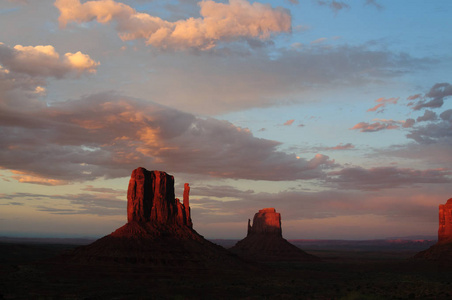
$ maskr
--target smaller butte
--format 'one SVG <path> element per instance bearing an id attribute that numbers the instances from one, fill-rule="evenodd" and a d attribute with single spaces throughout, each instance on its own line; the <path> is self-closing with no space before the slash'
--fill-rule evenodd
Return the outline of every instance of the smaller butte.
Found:
<path id="1" fill-rule="evenodd" d="M 250 224 L 250 220 L 248 220 L 248 230 L 247 237 L 237 243 L 230 251 L 247 260 L 264 261 L 320 261 L 318 257 L 307 253 L 290 243 L 282 237 L 281 220 L 281 214 L 276 212 L 275 208 L 264 208 L 255 214 L 253 220 L 253 225 Z"/>

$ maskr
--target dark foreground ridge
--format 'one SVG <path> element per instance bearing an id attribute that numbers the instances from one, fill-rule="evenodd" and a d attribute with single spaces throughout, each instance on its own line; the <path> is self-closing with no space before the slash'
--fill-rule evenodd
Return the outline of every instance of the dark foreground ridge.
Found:
<path id="1" fill-rule="evenodd" d="M 265 261 L 319 261 L 320 259 L 314 255 L 308 254 L 286 240 L 282 237 L 281 220 L 281 214 L 276 212 L 275 208 L 264 208 L 254 215 L 252 227 L 248 219 L 248 230 L 247 237 L 236 244 L 236 245 L 229 250 L 248 260 Z"/>
<path id="2" fill-rule="evenodd" d="M 239 267 L 243 264 L 240 259 L 223 248 L 206 240 L 193 229 L 193 224 L 190 216 L 189 197 L 189 184 L 185 184 L 183 199 L 183 203 L 175 198 L 174 185 L 174 177 L 164 172 L 158 171 L 149 171 L 141 167 L 133 170 L 129 183 L 127 196 L 128 200 L 127 209 L 128 222 L 109 235 L 102 238 L 89 245 L 77 248 L 65 258 L 71 261 L 94 263 L 145 264 L 151 266 L 159 266 L 167 268 L 180 267 L 192 269 L 199 268 L 217 268 L 224 264 Z"/>
<path id="3" fill-rule="evenodd" d="M 414 256 L 414 259 L 423 260 L 435 261 L 443 263 L 450 265 L 452 264 L 452 197 L 446 203 L 439 205 L 439 218 L 438 241 L 436 244 L 432 246 L 428 249 L 420 252 Z"/>

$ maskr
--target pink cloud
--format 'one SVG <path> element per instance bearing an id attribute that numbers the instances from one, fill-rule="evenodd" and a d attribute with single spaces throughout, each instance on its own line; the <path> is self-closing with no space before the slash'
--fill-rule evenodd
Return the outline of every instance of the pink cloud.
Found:
<path id="1" fill-rule="evenodd" d="M 378 103 L 380 104 L 378 104 L 372 108 L 368 109 L 367 112 L 371 112 L 376 111 L 380 108 L 382 108 L 386 106 L 388 104 L 397 104 L 397 100 L 398 102 L 399 98 L 387 98 L 389 99 L 384 98 L 380 98 L 374 101 Z M 381 112 L 384 110 L 380 110 L 377 112 Z"/>
<path id="2" fill-rule="evenodd" d="M 293 119 L 289 120 L 288 120 L 282 125 L 289 126 L 293 124 L 295 120 Z"/>
<path id="3" fill-rule="evenodd" d="M 291 16 L 284 8 L 273 8 L 269 5 L 256 2 L 252 3 L 245 0 L 231 0 L 227 3 L 219 3 L 209 0 L 199 2 L 201 17 L 172 22 L 144 13 L 137 12 L 129 6 L 112 0 L 88 1 L 82 4 L 79 0 L 56 0 L 55 5 L 60 11 L 59 23 L 61 27 L 65 27 L 69 22 L 85 23 L 94 19 L 101 23 L 117 22 L 117 29 L 122 40 L 144 39 L 147 44 L 164 49 L 168 48 L 181 50 L 188 48 L 196 48 L 202 50 L 212 49 L 220 41 L 228 41 L 243 38 L 257 38 L 263 40 L 268 39 L 273 33 L 290 32 L 291 28 Z"/>
<path id="4" fill-rule="evenodd" d="M 408 97 L 407 96 L 407 100 L 412 101 L 418 99 L 422 97 L 422 94 L 414 94 L 416 95 L 412 95 Z"/>
<path id="5" fill-rule="evenodd" d="M 395 129 L 399 128 L 400 121 L 388 120 L 380 120 L 380 122 L 369 123 L 365 122 L 361 122 L 355 125 L 351 128 L 349 129 L 354 130 L 358 130 L 361 132 L 375 132 L 383 130 Z"/>
<path id="6" fill-rule="evenodd" d="M 334 147 L 326 148 L 324 149 L 327 150 L 345 150 L 354 149 L 355 147 L 354 145 L 350 143 L 344 144 L 340 143 L 340 144 Z"/>

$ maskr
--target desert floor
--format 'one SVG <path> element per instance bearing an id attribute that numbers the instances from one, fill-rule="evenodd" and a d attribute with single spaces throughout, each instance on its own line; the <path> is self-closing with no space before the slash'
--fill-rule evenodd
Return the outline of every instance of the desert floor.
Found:
<path id="1" fill-rule="evenodd" d="M 225 269 L 189 270 L 179 267 L 153 267 L 133 264 L 123 265 L 108 264 L 84 265 L 61 262 L 56 262 L 53 258 L 72 249 L 75 245 L 63 244 L 0 243 L 0 299 L 452 299 L 452 267 L 437 263 L 413 261 L 408 259 L 417 252 L 411 250 L 387 249 L 374 251 L 357 247 L 346 249 L 318 249 L 306 251 L 322 258 L 323 262 L 290 262 L 252 263 L 244 270 Z"/>

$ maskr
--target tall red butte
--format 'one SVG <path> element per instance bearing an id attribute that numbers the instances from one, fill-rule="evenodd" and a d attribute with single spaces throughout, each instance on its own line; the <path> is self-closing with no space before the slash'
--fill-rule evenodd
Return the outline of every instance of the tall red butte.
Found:
<path id="1" fill-rule="evenodd" d="M 195 268 L 217 268 L 226 265 L 232 268 L 243 262 L 223 248 L 206 240 L 193 229 L 193 224 L 190 216 L 189 197 L 189 184 L 184 184 L 183 203 L 175 198 L 174 187 L 174 177 L 162 171 L 149 171 L 141 167 L 133 170 L 129 183 L 127 196 L 128 200 L 127 207 L 127 223 L 112 233 L 86 246 L 78 247 L 69 258 L 74 261 L 94 263 L 98 262 L 115 263 L 125 263 L 144 264 L 153 266 Z"/>
<path id="2" fill-rule="evenodd" d="M 420 252 L 413 257 L 416 259 L 422 259 L 442 262 L 443 263 L 452 263 L 452 197 L 446 203 L 439 205 L 439 219 L 438 240 L 437 244 L 433 245 L 428 249 Z"/>
<path id="3" fill-rule="evenodd" d="M 264 208 L 254 215 L 253 221 L 253 225 L 250 224 L 250 220 L 248 220 L 248 230 L 247 237 L 236 244 L 230 251 L 248 260 L 265 261 L 316 261 L 320 260 L 319 258 L 303 251 L 290 243 L 282 237 L 281 220 L 281 214 L 276 212 L 275 208 Z"/>

